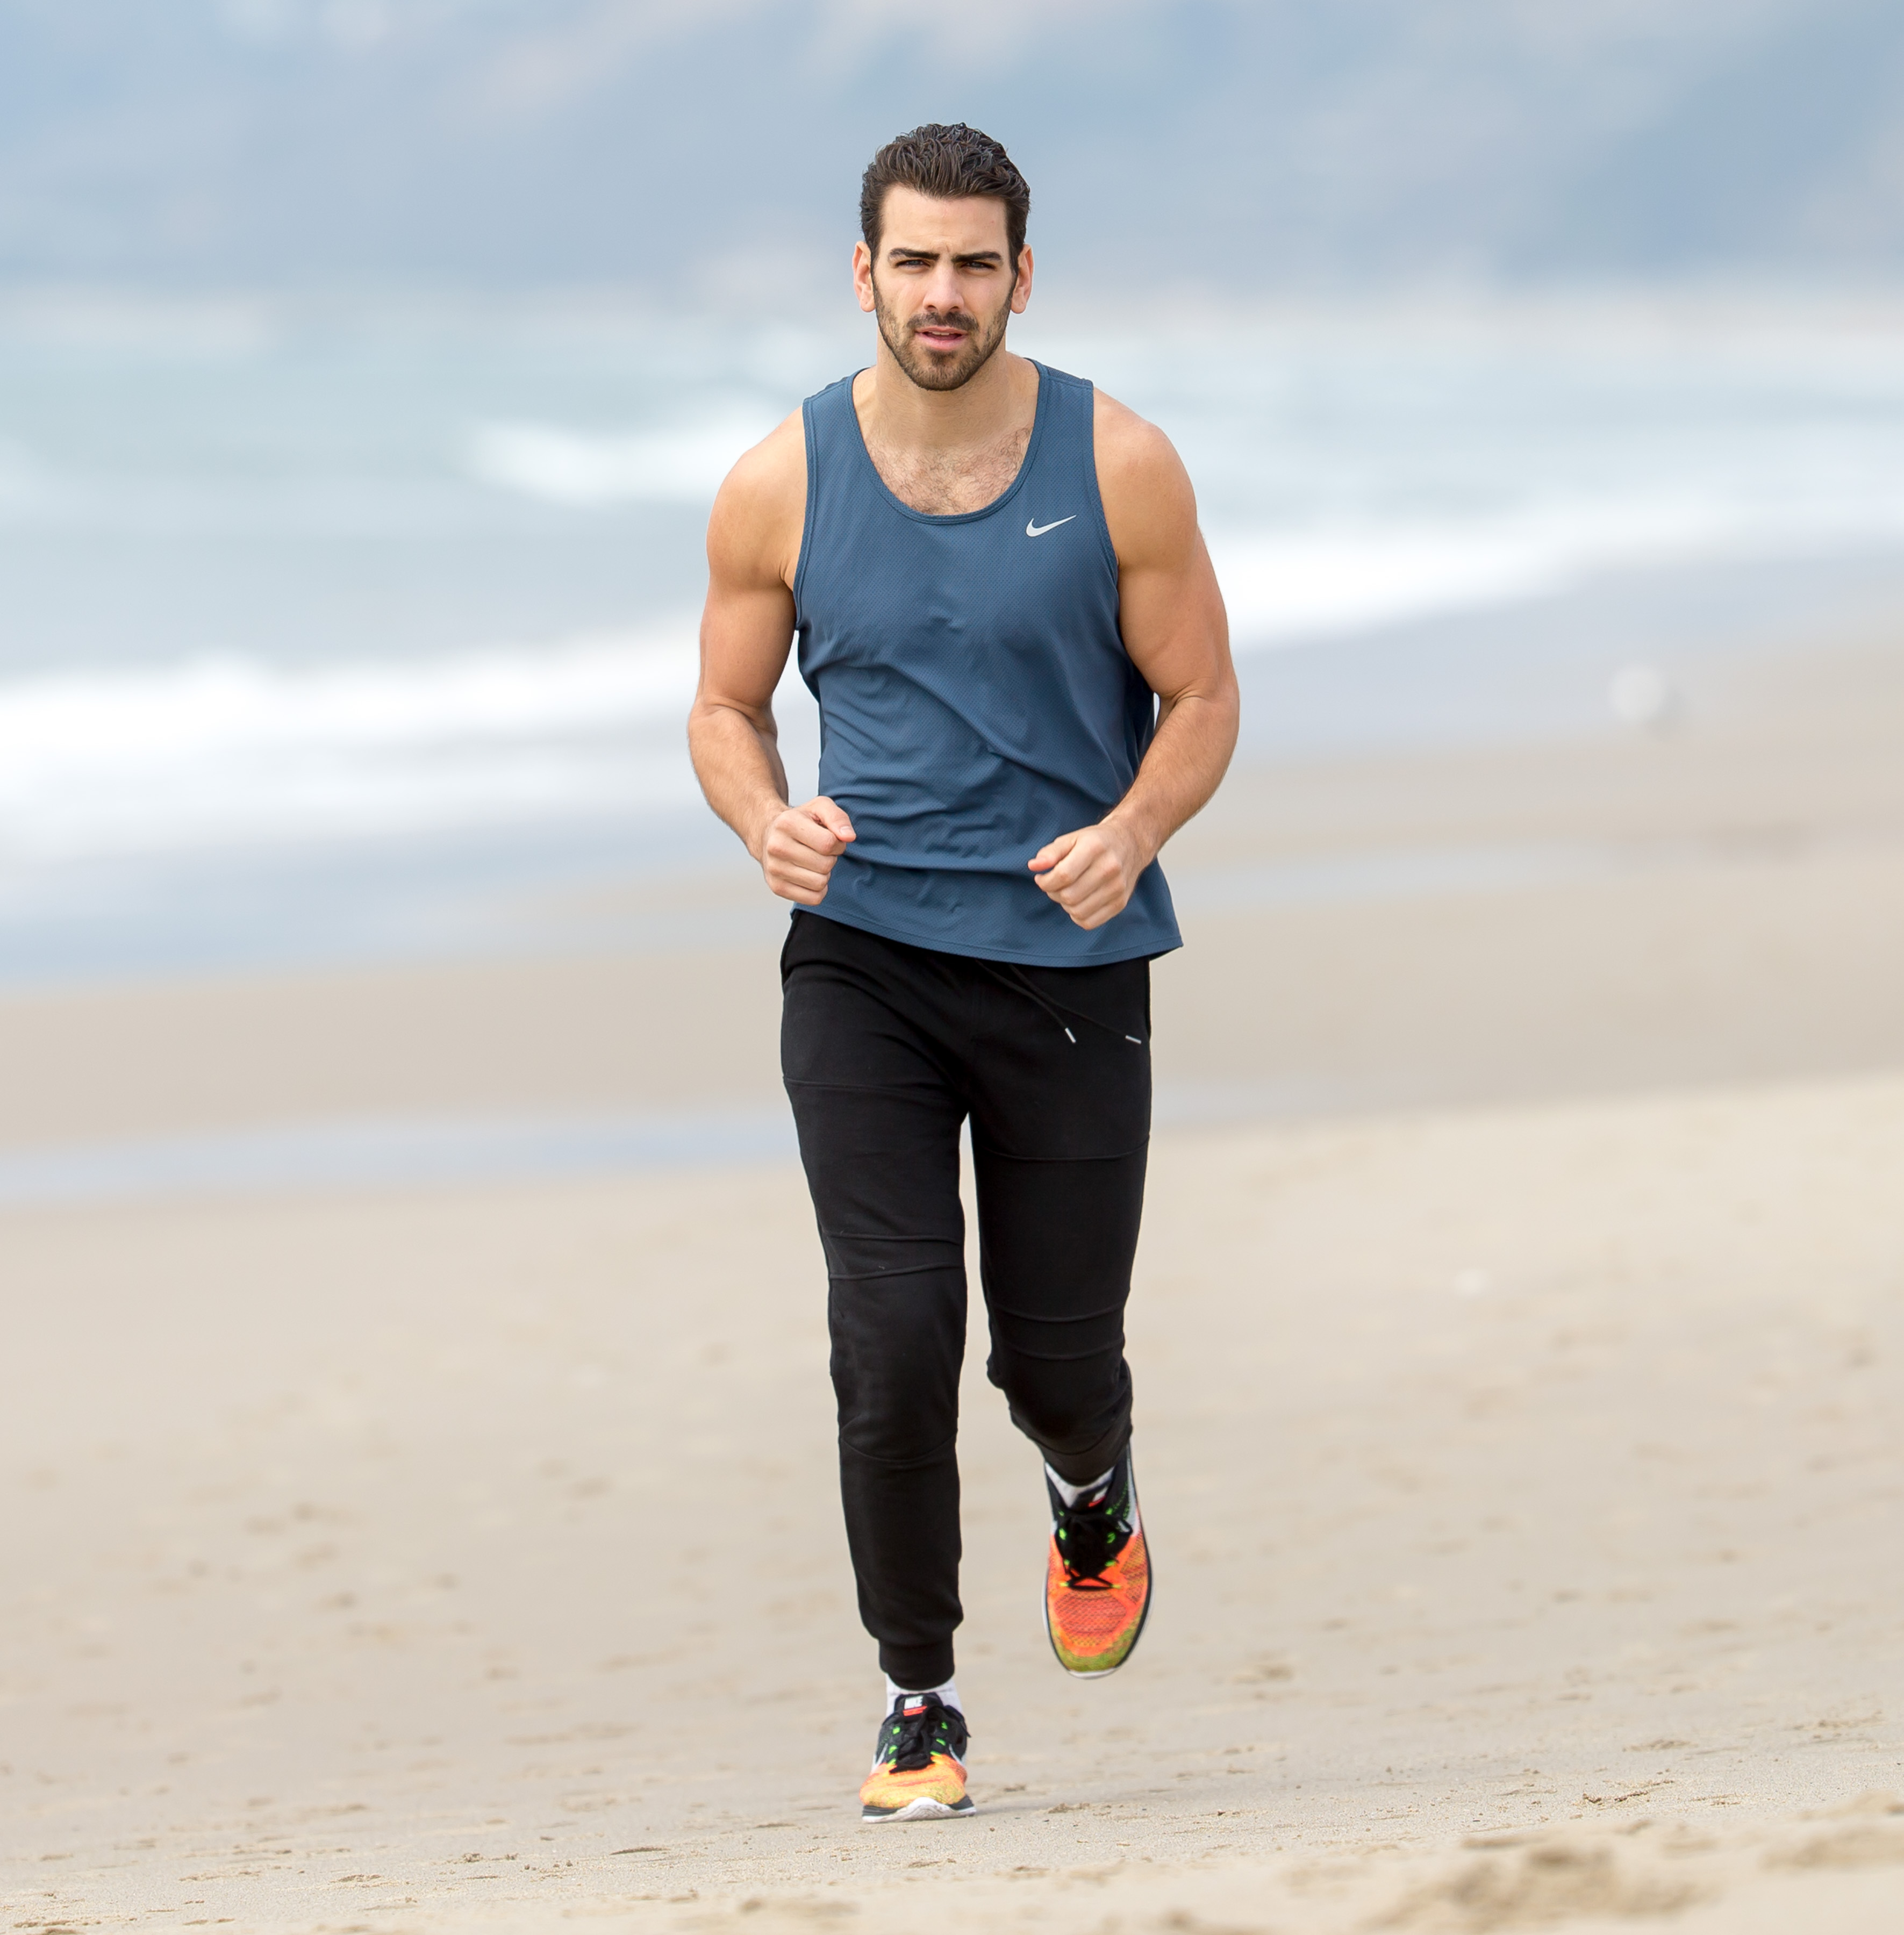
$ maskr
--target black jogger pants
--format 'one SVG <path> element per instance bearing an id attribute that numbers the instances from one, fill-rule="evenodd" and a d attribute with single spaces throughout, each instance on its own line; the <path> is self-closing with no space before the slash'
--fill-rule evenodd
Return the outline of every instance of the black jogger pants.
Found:
<path id="1" fill-rule="evenodd" d="M 1066 1480 L 1081 1483 L 1107 1470 L 1128 1441 L 1132 1401 L 1122 1324 L 1141 1217 L 1150 1104 L 1148 961 L 1060 969 L 1007 965 L 908 946 L 816 915 L 798 913 L 783 952 L 783 1066 L 829 1271 L 829 1315 L 845 1518 L 862 1617 L 887 1674 L 907 1688 L 929 1687 L 952 1677 L 960 1547 L 956 1432 L 966 1316 L 963 1215 L 959 1194 L 959 1131 L 970 1118 L 992 1381 L 1005 1393 L 1012 1418 Z"/>

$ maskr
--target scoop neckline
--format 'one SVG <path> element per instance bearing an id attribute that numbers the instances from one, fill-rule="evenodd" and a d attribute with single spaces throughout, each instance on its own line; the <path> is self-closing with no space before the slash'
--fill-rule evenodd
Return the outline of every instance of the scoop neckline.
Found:
<path id="1" fill-rule="evenodd" d="M 1030 471 L 1044 430 L 1051 385 L 1050 371 L 1035 358 L 1026 358 L 1039 377 L 1032 430 L 1017 470 L 1011 483 L 996 498 L 975 510 L 961 513 L 939 514 L 922 512 L 905 503 L 887 484 L 871 456 L 858 415 L 854 394 L 858 376 L 872 366 L 864 366 L 845 379 L 845 404 L 854 432 L 855 445 L 874 485 L 895 509 L 911 520 L 929 525 L 952 526 L 985 518 L 999 512 L 1017 495 Z"/>

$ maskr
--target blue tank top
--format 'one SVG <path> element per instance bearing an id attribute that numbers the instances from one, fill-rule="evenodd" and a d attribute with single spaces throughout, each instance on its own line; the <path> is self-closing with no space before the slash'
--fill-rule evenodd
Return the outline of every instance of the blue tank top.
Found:
<path id="1" fill-rule="evenodd" d="M 822 737 L 819 786 L 850 815 L 857 838 L 837 861 L 818 914 L 903 942 L 960 955 L 1049 967 L 1080 966 L 1153 956 L 1181 945 L 1168 888 L 1159 866 L 1147 868 L 1124 911 L 1097 930 L 1083 931 L 1041 890 L 1026 863 L 1049 840 L 1101 820 L 1128 790 L 1154 732 L 1155 698 L 1126 654 L 1119 628 L 1118 570 L 1096 484 L 1092 385 L 1041 365 L 1035 425 L 1017 478 L 997 500 L 974 513 L 935 516 L 911 509 L 885 486 L 866 448 L 846 378 L 805 401 L 806 516 L 794 587 L 799 672 L 818 703 Z"/>

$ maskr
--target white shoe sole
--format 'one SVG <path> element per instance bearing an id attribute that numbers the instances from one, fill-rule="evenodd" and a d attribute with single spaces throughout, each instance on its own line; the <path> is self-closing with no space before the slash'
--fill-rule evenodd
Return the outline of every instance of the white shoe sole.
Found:
<path id="1" fill-rule="evenodd" d="M 966 1818 L 978 1811 L 969 1797 L 955 1807 L 932 1798 L 923 1797 L 890 1813 L 863 1814 L 861 1824 L 869 1825 L 884 1825 L 894 1822 L 937 1818 Z"/>

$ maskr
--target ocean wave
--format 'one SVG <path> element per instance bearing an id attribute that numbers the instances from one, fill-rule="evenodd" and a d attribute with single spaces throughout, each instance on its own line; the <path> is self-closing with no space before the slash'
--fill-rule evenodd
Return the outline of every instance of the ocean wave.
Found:
<path id="1" fill-rule="evenodd" d="M 206 657 L 149 667 L 64 672 L 0 681 L 0 867 L 33 868 L 75 859 L 385 837 L 625 814 L 651 805 L 686 805 L 695 795 L 681 732 L 697 672 L 691 620 L 685 615 L 660 629 L 440 656 L 289 665 L 244 657 Z M 1809 516 L 1710 497 L 1566 507 L 1464 523 L 1411 520 L 1216 530 L 1210 544 L 1239 651 L 1273 648 L 1561 592 L 1597 574 L 1726 555 L 1904 539 L 1904 504 L 1876 494 L 1858 503 L 1816 504 Z M 810 706 L 790 672 L 784 706 L 798 743 Z"/>
<path id="2" fill-rule="evenodd" d="M 41 676 L 0 683 L 0 860 L 29 865 L 86 857 L 431 831 L 613 810 L 692 795 L 679 731 L 695 686 L 697 656 L 691 630 L 588 637 L 539 648 L 499 648 L 434 659 L 292 668 L 228 657 L 158 667 Z"/>
<path id="3" fill-rule="evenodd" d="M 1413 520 L 1327 525 L 1279 531 L 1215 530 L 1208 539 L 1238 651 L 1293 644 L 1453 613 L 1557 595 L 1605 574 L 1731 557 L 1812 555 L 1904 540 L 1904 499 L 1878 494 L 1778 504 L 1709 497 L 1554 506 L 1506 516 L 1457 522 Z"/>
<path id="4" fill-rule="evenodd" d="M 471 440 L 468 459 L 470 473 L 483 482 L 554 503 L 582 509 L 637 502 L 703 503 L 711 498 L 737 457 L 774 427 L 774 418 L 736 406 L 694 424 L 677 428 L 616 434 L 530 422 L 494 422 L 480 426 Z"/>

